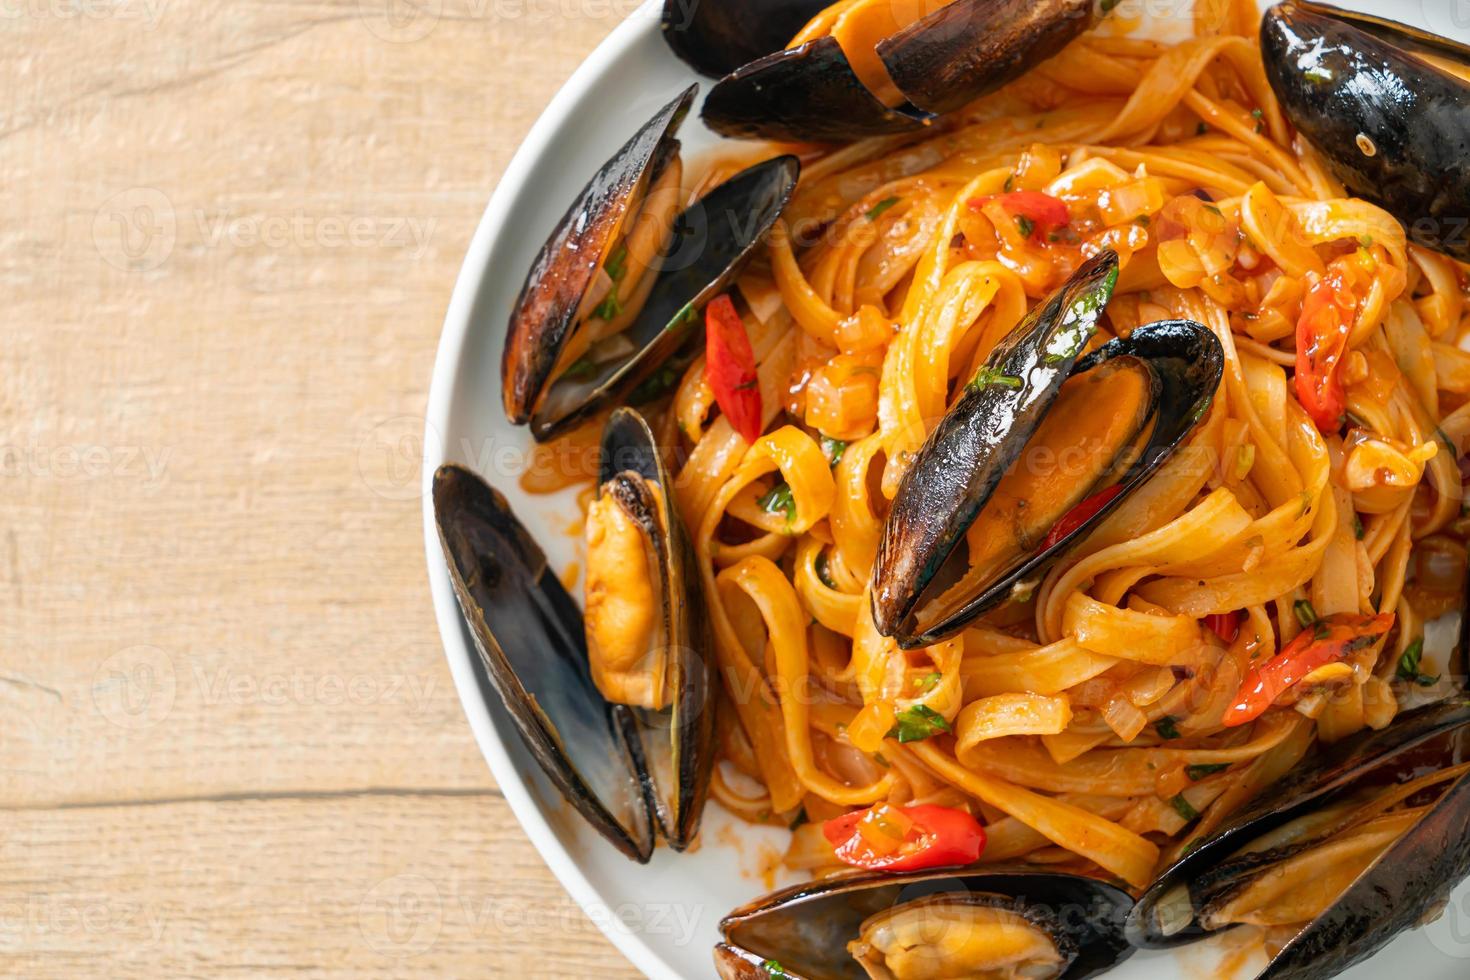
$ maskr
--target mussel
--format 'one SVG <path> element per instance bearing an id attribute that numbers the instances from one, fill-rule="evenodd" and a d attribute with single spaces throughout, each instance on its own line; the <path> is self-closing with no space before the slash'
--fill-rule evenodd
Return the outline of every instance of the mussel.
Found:
<path id="1" fill-rule="evenodd" d="M 784 976 L 801 980 L 891 980 L 895 977 L 1025 977 L 1037 980 L 1075 980 L 1096 975 L 1127 958 L 1133 951 L 1122 931 L 1133 900 L 1121 889 L 1095 878 L 1028 868 L 996 866 L 982 870 L 955 870 L 838 877 L 785 889 L 732 912 L 721 924 L 724 941 L 715 948 L 716 971 L 726 980 L 753 980 Z"/>
<path id="2" fill-rule="evenodd" d="M 488 675 L 530 752 L 560 791 L 597 830 L 629 857 L 644 863 L 651 856 L 657 826 L 673 849 L 684 850 L 696 836 L 714 759 L 715 714 L 709 631 L 689 543 L 669 496 L 670 482 L 648 426 L 635 410 L 615 410 L 604 429 L 596 516 L 589 519 L 589 564 L 588 611 L 585 619 L 504 497 L 466 467 L 446 463 L 434 474 L 433 497 L 436 523 L 457 598 Z M 629 624 L 617 601 L 621 589 L 649 595 L 640 621 Z"/>
<path id="3" fill-rule="evenodd" d="M 1030 582 L 1148 479 L 1185 439 L 1209 405 L 1223 372 L 1223 355 L 1218 339 L 1204 326 L 1183 320 L 1146 324 L 1082 357 L 1110 298 L 1118 273 L 1117 254 L 1106 250 L 1090 260 L 999 343 L 964 393 L 931 433 L 905 473 L 883 529 L 873 575 L 872 608 L 877 628 L 906 648 L 928 645 L 950 635 Z M 1094 409 L 1101 400 L 1117 408 L 1101 414 Z"/>
<path id="4" fill-rule="evenodd" d="M 682 211 L 680 141 L 673 135 L 689 110 L 697 86 L 692 86 L 657 112 L 595 175 L 552 232 L 531 267 L 511 314 L 502 359 L 502 395 L 506 417 L 515 425 L 529 422 L 535 439 L 548 439 L 588 419 L 593 413 L 630 393 L 685 344 L 697 322 L 697 310 L 731 283 L 781 212 L 796 183 L 800 165 L 794 156 L 779 156 L 736 174 Z"/>
<path id="5" fill-rule="evenodd" d="M 1273 6 L 1262 20 L 1260 39 L 1268 78 L 1289 120 L 1322 154 L 1349 192 L 1384 208 L 1404 224 L 1412 240 L 1470 262 L 1470 49 L 1463 44 L 1382 18 L 1298 0 Z"/>
<path id="6" fill-rule="evenodd" d="M 1460 696 L 1407 711 L 1382 731 L 1367 730 L 1333 745 L 1291 773 L 1168 866 L 1142 896 L 1128 918 L 1127 937 L 1135 946 L 1165 948 L 1241 923 L 1298 929 L 1257 980 L 1329 977 L 1374 953 L 1400 932 L 1419 924 L 1442 908 L 1451 889 L 1470 872 L 1470 782 L 1460 737 L 1470 731 L 1470 700 Z"/>
<path id="7" fill-rule="evenodd" d="M 701 116 L 713 130 L 727 136 L 802 141 L 839 141 L 918 130 L 939 114 L 952 111 L 1022 75 L 1026 69 L 1055 53 L 1094 24 L 1113 5 L 1089 0 L 845 0 L 836 3 L 775 0 L 737 5 L 714 0 L 664 0 L 663 35 L 677 55 L 703 73 L 723 77 L 708 94 Z"/>

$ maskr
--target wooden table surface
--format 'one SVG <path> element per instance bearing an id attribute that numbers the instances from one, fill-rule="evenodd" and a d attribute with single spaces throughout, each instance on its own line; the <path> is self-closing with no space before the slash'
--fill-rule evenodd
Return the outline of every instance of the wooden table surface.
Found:
<path id="1" fill-rule="evenodd" d="M 418 497 L 419 438 L 435 344 L 458 265 L 492 188 L 527 129 L 574 67 L 635 4 L 627 0 L 0 0 L 0 275 L 7 305 L 0 354 L 0 435 L 4 520 L 0 550 L 0 972 L 26 977 L 240 975 L 635 977 L 635 973 L 558 886 L 518 827 L 473 744 L 439 646 L 427 592 Z"/>

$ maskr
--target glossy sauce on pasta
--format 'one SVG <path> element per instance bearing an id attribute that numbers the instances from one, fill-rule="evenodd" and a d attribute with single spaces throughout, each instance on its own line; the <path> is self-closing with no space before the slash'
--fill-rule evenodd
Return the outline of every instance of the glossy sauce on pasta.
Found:
<path id="1" fill-rule="evenodd" d="M 1173 46 L 1094 30 L 1013 84 L 916 136 L 882 137 L 835 149 L 804 145 L 802 182 L 769 244 L 736 288 L 758 367 L 764 434 L 751 446 L 718 413 L 701 357 L 646 406 L 675 473 L 673 496 L 693 542 L 713 626 L 727 718 L 713 796 L 751 822 L 797 822 L 787 864 L 821 873 L 836 866 L 818 822 L 877 802 L 963 806 L 984 819 L 991 840 L 982 860 L 1024 860 L 1109 873 L 1142 888 L 1159 865 L 1299 762 L 1314 744 L 1389 724 L 1415 683 L 1403 684 L 1403 657 L 1463 591 L 1465 536 L 1459 451 L 1470 431 L 1470 377 L 1463 266 L 1412 244 L 1390 214 L 1345 194 L 1310 147 L 1293 139 L 1262 70 L 1253 5 L 1201 4 L 1196 37 Z M 1098 343 L 1165 317 L 1194 319 L 1217 334 L 1226 355 L 1224 382 L 1187 445 L 1036 585 L 948 642 L 906 653 L 873 628 L 867 586 L 887 506 L 923 441 L 1001 337 L 1091 254 L 1117 250 L 1122 273 Z M 970 557 L 986 567 L 1009 562 L 1107 476 L 1115 450 L 1139 440 L 1140 377 L 1073 380 L 1039 437 L 1048 448 L 1083 447 L 1059 473 L 1017 468 L 971 533 Z M 1258 718 L 1236 728 L 1221 723 L 1245 674 L 1303 630 L 1302 603 L 1316 615 L 1393 613 L 1395 630 L 1299 682 Z M 1318 425 L 1295 381 L 1301 359 L 1331 353 L 1297 348 L 1304 315 L 1336 300 L 1346 306 L 1341 349 L 1331 355 L 1346 401 L 1341 428 Z M 1006 209 L 1007 196 L 1028 190 L 1065 204 L 1066 224 L 1044 229 Z M 929 737 L 902 741 L 888 735 L 917 709 L 942 720 Z M 566 444 L 537 447 L 538 459 L 574 459 L 589 437 L 575 433 Z M 547 490 L 577 479 L 554 465 L 533 484 Z M 1225 615 L 1239 624 L 1229 636 L 1209 624 Z M 1415 668 L 1426 681 L 1439 669 L 1428 655 Z"/>

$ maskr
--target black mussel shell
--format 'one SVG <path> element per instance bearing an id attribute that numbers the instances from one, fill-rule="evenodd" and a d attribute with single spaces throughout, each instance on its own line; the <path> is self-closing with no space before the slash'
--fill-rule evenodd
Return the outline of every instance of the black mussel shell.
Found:
<path id="1" fill-rule="evenodd" d="M 432 488 L 436 524 L 456 595 L 487 674 L 529 751 L 566 799 L 604 836 L 629 858 L 646 863 L 654 847 L 654 828 L 641 776 L 640 746 L 631 710 L 605 702 L 590 676 L 581 615 L 527 530 L 517 520 L 504 497 L 471 471 L 454 463 L 437 469 Z"/>
<path id="2" fill-rule="evenodd" d="M 956 0 L 879 43 L 876 50 L 897 87 L 915 106 L 935 114 L 953 111 L 1015 79 L 1060 50 L 1093 25 L 1098 7 L 1094 0 Z"/>
<path id="3" fill-rule="evenodd" d="M 1116 260 L 1109 251 L 1097 257 L 999 344 L 988 362 L 1000 374 L 1023 379 L 1018 388 L 986 384 L 966 393 L 929 437 L 903 479 L 884 528 L 874 571 L 873 608 L 876 626 L 906 649 L 929 645 L 955 633 L 1063 555 L 1157 471 L 1185 439 L 1208 408 L 1223 372 L 1223 351 L 1210 330 L 1190 321 L 1168 321 L 1145 325 L 1078 360 L 1077 355 L 1093 334 L 1116 278 Z M 1121 490 L 1085 522 L 1044 549 L 1030 555 L 971 595 L 920 624 L 920 610 L 951 556 L 992 495 L 1003 474 L 1016 461 L 1068 377 L 1113 362 L 1131 361 L 1146 370 L 1153 390 L 1153 427 L 1144 446 L 1117 481 Z"/>
<path id="4" fill-rule="evenodd" d="M 908 107 L 888 108 L 857 77 L 835 38 L 820 37 L 791 50 L 781 50 L 743 66 L 719 81 L 708 93 L 700 116 L 711 129 L 728 137 L 790 141 L 844 141 L 920 130 L 929 121 L 929 114 Z"/>
<path id="5" fill-rule="evenodd" d="M 713 78 L 720 78 L 753 61 L 784 48 L 808 22 L 830 4 L 830 0 L 768 0 L 758 3 L 723 0 L 664 0 L 661 17 L 661 28 L 665 41 L 677 56 L 700 73 Z"/>
<path id="6" fill-rule="evenodd" d="M 1461 776 L 1412 828 L 1391 845 L 1326 912 L 1310 923 L 1279 952 L 1256 980 L 1309 980 L 1336 975 L 1372 955 L 1400 933 L 1424 923 L 1426 917 L 1443 908 L 1452 889 L 1470 873 L 1470 776 Z"/>
<path id="7" fill-rule="evenodd" d="M 930 434 L 901 481 L 882 534 L 874 568 L 872 605 L 875 623 L 882 634 L 915 641 L 914 614 L 923 594 L 1033 433 L 1095 331 L 1118 277 L 1117 253 L 1107 249 L 1083 265 L 1059 290 L 1035 309 L 996 345 L 986 364 L 1001 376 L 1023 379 L 1019 386 L 993 385 L 971 386 Z"/>
<path id="8" fill-rule="evenodd" d="M 738 173 L 691 205 L 676 219 L 670 250 L 641 310 L 625 333 L 635 352 L 624 360 L 607 362 L 586 378 L 564 377 L 553 382 L 530 421 L 533 437 L 546 440 L 583 422 L 611 402 L 623 399 L 682 347 L 700 324 L 700 309 L 732 283 L 783 210 L 797 182 L 801 168 L 796 157 L 787 155 L 767 160 Z"/>
<path id="9" fill-rule="evenodd" d="M 947 893 L 1005 907 L 1048 929 L 1064 954 L 1075 954 L 1061 980 L 1080 980 L 1104 972 L 1133 954 L 1121 931 L 1133 901 L 1123 890 L 1095 878 L 998 864 L 987 869 L 957 869 L 880 875 L 857 874 L 786 888 L 734 911 L 720 923 L 724 940 L 715 950 L 716 970 L 724 980 L 762 980 L 770 974 L 764 965 L 774 960 L 785 974 L 797 980 L 864 980 L 866 973 L 845 949 L 868 917 L 895 906 Z"/>
<path id="10" fill-rule="evenodd" d="M 635 494 L 637 517 L 657 549 L 663 570 L 663 617 L 668 638 L 675 693 L 671 706 L 663 711 L 633 710 L 657 816 L 664 835 L 675 850 L 683 851 L 695 838 L 706 799 L 715 755 L 715 709 L 713 668 L 710 661 L 713 644 L 694 554 L 671 494 L 672 483 L 646 421 L 633 409 L 619 408 L 612 413 L 602 435 L 599 487 L 601 492 L 635 481 L 640 491 L 660 494 L 663 520 Z"/>
<path id="11" fill-rule="evenodd" d="M 939 113 L 953 111 L 1019 77 L 1088 29 L 1107 5 L 1091 0 L 954 0 L 877 43 L 876 52 L 895 85 L 908 102 L 895 108 L 886 107 L 858 78 L 836 39 L 821 37 L 791 50 L 783 47 L 807 22 L 797 18 L 797 7 L 813 16 L 827 4 L 807 5 L 786 0 L 736 6 L 750 9 L 739 17 L 698 13 L 714 0 L 697 5 L 686 36 L 677 40 L 667 26 L 680 0 L 666 0 L 665 34 L 678 55 L 708 74 L 755 50 L 760 56 L 729 70 L 707 97 L 702 117 L 711 128 L 726 136 L 792 141 L 844 141 L 918 130 Z M 773 16 L 750 36 L 748 45 L 731 44 L 728 34 L 749 19 L 759 19 L 768 9 Z"/>
<path id="12" fill-rule="evenodd" d="M 1411 240 L 1470 262 L 1470 83 L 1413 56 L 1415 51 L 1432 53 L 1462 64 L 1470 64 L 1470 48 L 1400 24 L 1315 3 L 1282 3 L 1266 12 L 1259 36 L 1268 78 L 1291 124 L 1318 148 L 1348 191 L 1388 210 L 1406 227 Z"/>
<path id="13" fill-rule="evenodd" d="M 1366 730 L 1324 749 L 1306 764 L 1298 766 L 1161 873 L 1139 899 L 1127 922 L 1129 942 L 1142 948 L 1166 948 L 1190 942 L 1206 933 L 1196 922 L 1166 934 L 1161 927 L 1159 905 L 1174 898 L 1176 886 L 1201 880 L 1245 845 L 1321 805 L 1430 740 L 1470 725 L 1470 699 L 1453 698 L 1407 711 L 1382 731 Z M 1438 802 L 1433 813 L 1409 831 L 1354 883 L 1347 895 L 1297 936 L 1314 944 L 1332 932 L 1334 942 L 1343 942 L 1347 933 L 1338 927 L 1351 921 L 1351 931 L 1374 938 L 1373 950 L 1423 915 L 1437 889 L 1447 890 L 1470 870 L 1470 836 L 1450 840 L 1445 831 L 1470 819 L 1463 779 Z M 1364 886 L 1371 890 L 1376 882 L 1395 891 L 1412 886 L 1420 891 L 1392 908 L 1403 910 L 1404 921 L 1391 918 L 1387 904 L 1380 904 L 1368 919 L 1352 919 Z M 1400 855 L 1407 865 L 1389 857 L 1404 848 L 1415 856 Z M 1433 875 L 1407 871 L 1408 864 L 1419 866 Z M 1380 880 L 1396 876 L 1403 881 L 1384 885 Z"/>
<path id="14" fill-rule="evenodd" d="M 502 397 L 506 416 L 514 425 L 527 423 L 542 396 L 561 349 L 572 333 L 579 308 L 632 202 L 677 152 L 680 144 L 673 135 L 688 112 L 697 88 L 695 84 L 664 106 L 600 168 L 557 225 L 534 260 L 511 314 L 502 356 Z"/>

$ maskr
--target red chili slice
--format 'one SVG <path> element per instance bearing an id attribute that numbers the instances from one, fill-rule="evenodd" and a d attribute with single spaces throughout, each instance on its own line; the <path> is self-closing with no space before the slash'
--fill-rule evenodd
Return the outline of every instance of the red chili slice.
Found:
<path id="1" fill-rule="evenodd" d="M 1054 524 L 1042 542 L 1039 551 L 1045 551 L 1079 528 L 1100 511 L 1115 497 L 1122 491 L 1122 484 L 1115 484 L 1091 495 L 1076 505 Z"/>
<path id="2" fill-rule="evenodd" d="M 996 195 L 989 195 L 973 199 L 968 203 L 972 209 L 979 210 L 992 200 L 998 201 L 1006 212 L 1014 217 L 1023 217 L 1030 225 L 1029 237 L 1039 238 L 1069 223 L 1070 217 L 1066 204 L 1059 199 L 1038 191 L 1015 191 Z"/>
<path id="3" fill-rule="evenodd" d="M 761 435 L 762 405 L 754 355 L 744 324 L 728 295 L 720 295 L 706 306 L 706 353 L 705 376 L 711 387 L 719 407 L 734 429 L 749 443 L 754 443 Z"/>
<path id="4" fill-rule="evenodd" d="M 1389 631 L 1395 620 L 1394 614 L 1386 613 L 1371 617 L 1357 614 L 1338 614 L 1322 618 L 1302 631 L 1275 656 L 1250 670 L 1223 718 L 1226 727 L 1248 723 L 1262 715 L 1282 693 L 1318 668 L 1342 659 L 1350 653 L 1374 642 Z"/>
<path id="5" fill-rule="evenodd" d="M 1346 392 L 1340 377 L 1341 360 L 1346 350 L 1347 338 L 1356 317 L 1358 300 L 1345 268 L 1336 264 L 1326 275 L 1313 281 L 1304 297 L 1297 327 L 1294 385 L 1298 400 L 1322 432 L 1333 433 L 1341 427 L 1346 407 Z"/>
<path id="6" fill-rule="evenodd" d="M 1204 620 L 1206 626 L 1214 632 L 1227 644 L 1233 643 L 1239 632 L 1242 617 L 1240 610 L 1235 610 L 1227 613 L 1207 615 Z"/>
<path id="7" fill-rule="evenodd" d="M 834 847 L 838 858 L 845 863 L 870 870 L 909 871 L 945 866 L 972 864 L 985 848 L 986 836 L 983 827 L 974 817 L 962 810 L 935 805 L 896 807 L 880 804 L 867 809 L 858 810 L 824 822 L 823 834 Z M 911 822 L 898 848 L 891 853 L 881 853 L 875 850 L 859 828 L 860 823 L 881 808 L 898 811 Z"/>

